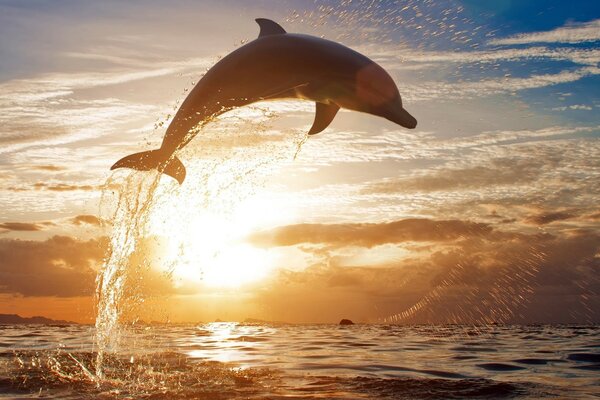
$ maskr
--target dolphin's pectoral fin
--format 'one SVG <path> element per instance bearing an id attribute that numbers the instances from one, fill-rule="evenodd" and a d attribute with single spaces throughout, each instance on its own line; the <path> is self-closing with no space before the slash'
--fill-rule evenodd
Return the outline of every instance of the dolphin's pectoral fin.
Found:
<path id="1" fill-rule="evenodd" d="M 287 33 L 280 25 L 273 21 L 268 19 L 262 18 L 258 18 L 254 20 L 259 24 L 260 28 L 259 38 L 265 36 L 270 35 L 283 34 Z"/>
<path id="2" fill-rule="evenodd" d="M 333 120 L 337 113 L 340 107 L 334 103 L 329 104 L 318 102 L 316 104 L 316 112 L 314 121 L 308 135 L 313 135 L 318 133 L 322 131 L 328 127 Z"/>

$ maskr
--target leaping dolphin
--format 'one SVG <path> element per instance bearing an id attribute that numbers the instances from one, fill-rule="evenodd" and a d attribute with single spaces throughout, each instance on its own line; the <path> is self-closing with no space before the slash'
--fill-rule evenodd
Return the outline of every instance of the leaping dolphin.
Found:
<path id="1" fill-rule="evenodd" d="M 393 80 L 383 68 L 365 56 L 338 43 L 308 35 L 287 33 L 279 24 L 267 19 L 259 18 L 260 33 L 257 39 L 248 43 L 229 54 L 213 66 L 196 85 L 182 104 L 168 128 L 159 149 L 133 154 L 123 158 L 112 166 L 111 170 L 124 167 L 144 171 L 155 169 L 174 178 L 181 184 L 185 180 L 186 169 L 174 153 L 188 144 L 198 132 L 197 126 L 234 108 L 265 100 L 288 98 L 298 98 L 316 101 L 316 115 L 308 135 L 317 134 L 328 127 L 341 107 L 380 116 L 409 129 L 416 128 L 417 120 L 403 108 L 400 94 Z"/>

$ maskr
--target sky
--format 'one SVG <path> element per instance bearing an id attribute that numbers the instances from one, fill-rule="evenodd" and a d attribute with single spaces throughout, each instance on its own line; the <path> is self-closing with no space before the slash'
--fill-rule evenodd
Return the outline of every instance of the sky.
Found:
<path id="1" fill-rule="evenodd" d="M 0 231 L 0 312 L 92 323 L 95 316 L 96 278 L 127 228 L 142 220 L 135 247 L 118 261 L 126 266 L 125 319 L 195 321 L 259 319 L 292 322 L 336 322 L 343 318 L 374 323 L 600 322 L 600 97 L 600 4 L 586 0 L 560 1 L 375 1 L 214 1 L 0 1 Z M 206 70 L 223 56 L 258 36 L 257 16 L 274 19 L 288 31 L 321 36 L 358 50 L 385 68 L 396 81 L 406 109 L 420 121 L 415 130 L 407 130 L 375 116 L 342 110 L 326 131 L 306 139 L 315 112 L 313 103 L 294 99 L 261 103 L 228 112 L 209 124 L 180 155 L 189 173 L 183 186 L 166 176 L 150 191 L 155 174 L 108 169 L 126 154 L 158 147 L 177 107 Z M 141 197 L 152 199 L 141 220 L 130 214 Z"/>

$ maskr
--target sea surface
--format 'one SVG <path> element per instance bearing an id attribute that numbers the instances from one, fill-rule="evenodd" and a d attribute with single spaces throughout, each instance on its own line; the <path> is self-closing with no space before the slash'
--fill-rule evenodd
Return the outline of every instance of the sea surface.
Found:
<path id="1" fill-rule="evenodd" d="M 573 399 L 600 398 L 600 326 L 467 326 L 311 325 L 276 325 L 229 323 L 210 323 L 194 326 L 143 326 L 132 329 L 122 336 L 119 350 L 106 356 L 100 377 L 97 372 L 94 327 L 88 326 L 0 325 L 0 398 L 127 399 L 398 399 L 515 398 L 519 399 L 562 398 Z"/>

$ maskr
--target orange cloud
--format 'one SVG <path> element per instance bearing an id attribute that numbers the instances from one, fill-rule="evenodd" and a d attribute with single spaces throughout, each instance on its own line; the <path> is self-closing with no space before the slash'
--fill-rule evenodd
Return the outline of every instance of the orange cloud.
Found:
<path id="1" fill-rule="evenodd" d="M 93 215 L 77 215 L 71 219 L 71 222 L 76 225 L 88 224 L 90 225 L 101 226 L 102 222 L 103 221 L 99 218 Z"/>
<path id="2" fill-rule="evenodd" d="M 539 160 L 517 160 L 499 159 L 490 161 L 488 165 L 480 165 L 466 168 L 437 170 L 428 174 L 414 177 L 386 180 L 372 183 L 363 189 L 363 193 L 370 193 L 386 194 L 402 192 L 412 192 L 419 191 L 428 192 L 448 190 L 456 190 L 471 189 L 499 185 L 516 185 L 534 181 L 538 178 L 540 167 L 544 164 Z"/>
<path id="3" fill-rule="evenodd" d="M 43 190 L 57 192 L 84 191 L 101 191 L 105 189 L 113 189 L 119 186 L 114 184 L 102 185 L 95 185 L 63 183 L 55 183 L 37 182 L 30 185 L 14 186 L 9 186 L 4 189 L 13 192 L 21 192 L 31 190 L 37 190 L 41 191 Z"/>
<path id="4" fill-rule="evenodd" d="M 497 233 L 484 236 L 473 235 L 450 246 L 435 248 L 429 253 L 402 260 L 392 261 L 383 266 L 348 267 L 337 264 L 335 257 L 327 257 L 303 271 L 283 271 L 259 292 L 255 300 L 260 309 L 266 310 L 262 317 L 273 320 L 327 322 L 333 322 L 343 318 L 373 322 L 386 320 L 410 324 L 416 323 L 565 322 L 600 322 L 600 259 L 596 256 L 600 250 L 600 237 L 596 232 L 582 231 L 565 236 L 512 234 Z"/>
<path id="5" fill-rule="evenodd" d="M 34 165 L 27 168 L 42 171 L 52 172 L 56 172 L 65 170 L 66 168 L 56 165 Z"/>
<path id="6" fill-rule="evenodd" d="M 253 234 L 249 239 L 253 244 L 261 246 L 290 246 L 304 243 L 342 246 L 355 246 L 370 247 L 390 243 L 398 243 L 412 241 L 431 241 L 438 242 L 449 241 L 472 236 L 484 236 L 493 232 L 489 224 L 457 220 L 404 219 L 397 221 L 381 223 L 314 224 L 302 224 L 285 226 Z"/>
<path id="7" fill-rule="evenodd" d="M 0 223 L 0 229 L 7 231 L 38 231 L 43 229 L 43 225 L 36 223 L 11 222 L 6 222 L 4 223 Z"/>
<path id="8" fill-rule="evenodd" d="M 50 184 L 41 182 L 38 182 L 32 185 L 34 188 L 40 190 L 45 190 L 61 192 L 66 191 L 74 191 L 79 190 L 84 191 L 88 191 L 100 189 L 99 187 L 90 185 L 81 185 L 58 183 L 54 184 Z"/>
<path id="9" fill-rule="evenodd" d="M 573 212 L 561 211 L 551 212 L 547 211 L 538 214 L 527 217 L 525 221 L 531 224 L 538 225 L 544 225 L 559 221 L 571 219 L 577 217 L 577 214 Z"/>
<path id="10" fill-rule="evenodd" d="M 0 292 L 18 294 L 25 296 L 46 296 L 69 297 L 93 294 L 94 282 L 96 273 L 95 268 L 105 254 L 106 244 L 105 239 L 94 239 L 86 241 L 82 241 L 66 236 L 55 236 L 44 241 L 16 240 L 4 239 L 0 240 Z"/>

